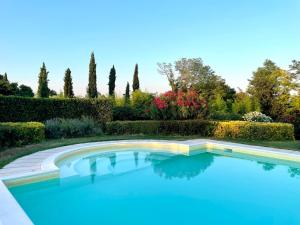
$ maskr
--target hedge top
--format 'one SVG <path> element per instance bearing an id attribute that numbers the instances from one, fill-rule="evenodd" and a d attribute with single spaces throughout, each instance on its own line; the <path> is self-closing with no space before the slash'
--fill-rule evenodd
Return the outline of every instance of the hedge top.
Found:
<path id="1" fill-rule="evenodd" d="M 105 98 L 90 99 L 72 98 L 68 99 L 48 98 L 31 98 L 11 96 L 0 96 L 0 122 L 15 122 L 38 121 L 45 121 L 49 119 L 56 118 L 79 118 L 83 116 L 87 116 L 91 117 L 100 122 L 106 122 L 112 120 L 112 105 L 111 101 Z"/>

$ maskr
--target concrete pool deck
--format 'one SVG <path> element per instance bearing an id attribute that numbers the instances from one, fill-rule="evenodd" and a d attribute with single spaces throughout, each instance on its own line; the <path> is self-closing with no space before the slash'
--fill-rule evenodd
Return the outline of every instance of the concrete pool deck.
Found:
<path id="1" fill-rule="evenodd" d="M 109 151 L 124 147 L 145 147 L 153 150 L 158 149 L 162 149 L 173 152 L 177 154 L 193 154 L 197 150 L 201 149 L 202 152 L 210 152 L 210 149 L 217 148 L 240 154 L 247 154 L 256 157 L 266 157 L 276 159 L 291 161 L 300 165 L 300 152 L 289 150 L 255 146 L 221 141 L 217 141 L 206 139 L 193 139 L 195 140 L 182 141 L 150 140 L 111 141 L 95 142 L 59 147 L 34 153 L 17 159 L 4 167 L 0 172 L 0 225 L 5 225 L 18 224 L 22 225 L 33 224 L 29 218 L 11 194 L 7 188 L 7 186 L 14 185 L 57 177 L 59 177 L 59 169 L 55 164 L 60 160 L 78 154 L 88 152 L 94 152 L 104 150 Z"/>

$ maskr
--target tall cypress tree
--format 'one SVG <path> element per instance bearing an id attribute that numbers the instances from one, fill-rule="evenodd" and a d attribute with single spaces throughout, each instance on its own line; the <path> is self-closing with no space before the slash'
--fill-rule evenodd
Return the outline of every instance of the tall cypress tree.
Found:
<path id="1" fill-rule="evenodd" d="M 114 96 L 115 88 L 116 75 L 116 71 L 114 65 L 113 66 L 110 71 L 109 78 L 109 84 L 108 82 L 109 90 L 109 94 L 110 96 Z"/>
<path id="2" fill-rule="evenodd" d="M 74 97 L 73 86 L 71 74 L 71 70 L 69 68 L 65 71 L 64 84 L 64 97 L 66 98 L 70 98 Z"/>
<path id="3" fill-rule="evenodd" d="M 97 85 L 96 70 L 96 66 L 95 59 L 93 51 L 91 54 L 89 68 L 89 81 L 87 90 L 87 94 L 89 98 L 96 98 L 98 96 L 97 89 Z"/>
<path id="4" fill-rule="evenodd" d="M 47 98 L 49 97 L 49 93 L 50 91 L 48 87 L 48 73 L 49 73 L 46 68 L 45 63 L 43 63 L 42 68 L 41 66 L 39 76 L 38 83 L 38 87 L 37 96 L 40 97 Z"/>
<path id="5" fill-rule="evenodd" d="M 6 71 L 4 74 L 4 80 L 8 82 L 8 77 Z"/>
<path id="6" fill-rule="evenodd" d="M 132 88 L 133 86 L 133 91 L 138 90 L 140 87 L 138 73 L 138 64 L 136 64 L 135 67 L 133 79 L 133 83 Z"/>
<path id="7" fill-rule="evenodd" d="M 129 82 L 127 82 L 126 89 L 124 97 L 125 97 L 125 105 L 128 105 L 130 102 L 130 87 Z"/>

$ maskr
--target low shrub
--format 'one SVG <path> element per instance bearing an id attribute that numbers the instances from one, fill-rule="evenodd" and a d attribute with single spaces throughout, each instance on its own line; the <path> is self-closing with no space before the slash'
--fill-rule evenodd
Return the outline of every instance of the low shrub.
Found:
<path id="1" fill-rule="evenodd" d="M 272 118 L 260 112 L 254 111 L 255 112 L 250 112 L 244 115 L 243 118 L 245 121 L 256 122 L 272 122 Z"/>
<path id="2" fill-rule="evenodd" d="M 234 139 L 257 140 L 294 140 L 294 130 L 293 125 L 285 123 L 270 123 L 239 121 L 228 121 L 228 122 L 200 120 L 175 120 L 171 121 L 115 121 L 106 123 L 106 134 L 119 134 L 117 135 L 127 134 L 168 135 L 199 135 L 199 137 L 211 137 L 225 139 Z"/>
<path id="3" fill-rule="evenodd" d="M 50 98 L 31 98 L 11 96 L 0 96 L 0 122 L 19 122 L 36 121 L 43 122 L 50 119 L 57 118 L 81 118 L 82 116 L 86 116 L 91 117 L 96 120 L 104 123 L 112 119 L 112 104 L 110 100 L 106 98 L 89 99 L 79 98 L 66 99 Z"/>
<path id="4" fill-rule="evenodd" d="M 87 117 L 83 117 L 80 119 L 69 119 L 57 118 L 45 121 L 45 129 L 46 137 L 49 138 L 61 138 L 74 137 L 78 137 L 103 134 L 100 124 L 96 122 L 91 118 Z"/>
<path id="5" fill-rule="evenodd" d="M 187 120 L 165 121 L 156 121 L 150 120 L 152 121 L 115 121 L 106 123 L 106 133 L 111 134 L 144 134 L 155 135 L 159 134 L 166 135 L 197 135 L 205 137 L 206 136 L 210 136 L 213 130 L 214 126 L 214 122 L 210 121 L 194 120 Z"/>
<path id="6" fill-rule="evenodd" d="M 7 147 L 18 146 L 42 141 L 45 137 L 45 128 L 44 124 L 37 122 L 19 122 L 15 123 L 11 122 L 7 122 L 5 123 L 0 123 L 0 147 Z"/>
<path id="7" fill-rule="evenodd" d="M 292 124 L 282 123 L 255 122 L 239 121 L 231 121 L 227 122 L 220 122 L 216 123 L 216 126 L 214 131 L 213 136 L 217 138 L 245 139 L 250 140 L 272 140 L 276 141 L 283 140 L 294 140 L 294 128 Z"/>

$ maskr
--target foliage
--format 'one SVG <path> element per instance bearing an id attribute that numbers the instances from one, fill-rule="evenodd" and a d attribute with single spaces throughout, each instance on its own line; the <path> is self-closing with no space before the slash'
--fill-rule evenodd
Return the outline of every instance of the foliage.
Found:
<path id="1" fill-rule="evenodd" d="M 217 94 L 215 98 L 216 99 L 211 100 L 209 103 L 209 111 L 212 113 L 225 113 L 229 110 L 228 109 L 226 102 L 225 102 L 220 94 Z"/>
<path id="2" fill-rule="evenodd" d="M 261 123 L 241 121 L 216 122 L 212 121 L 194 120 L 178 120 L 158 121 L 153 120 L 149 121 L 115 121 L 106 123 L 106 133 L 114 135 L 120 134 L 124 134 L 169 135 L 173 134 L 180 135 L 199 135 L 199 137 L 207 137 L 226 138 L 252 140 L 294 140 L 294 130 L 292 124 L 280 123 Z"/>
<path id="3" fill-rule="evenodd" d="M 259 101 L 261 108 L 262 112 L 268 115 L 270 115 L 275 119 L 287 113 L 287 109 L 289 108 L 289 104 L 291 96 L 291 92 L 297 88 L 297 84 L 294 75 L 293 75 L 287 71 L 281 69 L 273 62 L 267 59 L 264 63 L 263 67 L 258 68 L 256 72 L 253 73 L 253 77 L 249 82 L 248 92 Z"/>
<path id="4" fill-rule="evenodd" d="M 71 72 L 72 71 L 68 68 L 65 72 L 64 83 L 64 97 L 67 98 L 72 98 L 74 97 L 73 86 Z"/>
<path id="5" fill-rule="evenodd" d="M 272 118 L 260 112 L 254 111 L 255 112 L 250 112 L 244 115 L 243 118 L 245 121 L 254 122 L 272 122 Z"/>
<path id="6" fill-rule="evenodd" d="M 4 75 L 0 75 L 0 95 L 14 95 L 26 97 L 33 97 L 34 95 L 33 91 L 32 90 L 29 86 L 24 85 L 20 85 L 18 88 L 18 83 L 10 83 L 8 79 L 6 72 Z"/>
<path id="7" fill-rule="evenodd" d="M 23 145 L 37 142 L 42 141 L 45 137 L 45 127 L 42 123 L 34 122 L 23 122 L 25 123 L 20 122 L 16 123 L 8 122 L 6 123 L 0 123 L 0 147 L 9 147 Z"/>
<path id="8" fill-rule="evenodd" d="M 29 98 L 10 96 L 0 96 L 0 121 L 5 122 L 9 121 L 13 122 L 24 121 L 45 121 L 49 119 L 61 117 L 62 118 L 80 118 L 83 116 L 87 116 L 91 117 L 100 122 L 110 121 L 112 117 L 112 105 L 110 101 L 105 98 L 89 99 L 71 98 L 73 99 L 43 98 Z"/>
<path id="9" fill-rule="evenodd" d="M 47 138 L 59 138 L 76 137 L 80 137 L 92 135 L 96 135 L 103 134 L 100 124 L 99 124 L 89 117 L 83 117 L 80 119 L 70 119 L 58 118 L 47 120 L 45 123 L 45 133 Z"/>
<path id="10" fill-rule="evenodd" d="M 152 102 L 154 98 L 153 94 L 145 92 L 138 90 L 136 90 L 132 92 L 132 96 L 131 105 L 136 109 L 138 118 L 141 119 L 149 119 L 149 109 Z"/>
<path id="11" fill-rule="evenodd" d="M 207 108 L 207 104 L 205 100 L 198 94 L 192 90 L 185 93 L 181 91 L 175 92 L 169 91 L 155 98 L 154 99 L 150 108 L 150 114 L 152 119 L 161 119 L 165 120 L 170 119 L 190 119 L 203 118 L 206 114 Z"/>
<path id="12" fill-rule="evenodd" d="M 133 91 L 139 90 L 140 86 L 139 82 L 138 69 L 138 64 L 136 64 L 135 67 L 133 78 L 133 83 L 132 85 Z"/>
<path id="13" fill-rule="evenodd" d="M 294 129 L 293 125 L 285 123 L 267 123 L 259 122 L 237 121 L 231 121 L 227 122 L 217 122 L 214 132 L 214 137 L 219 138 L 245 139 L 250 140 L 277 140 L 275 141 L 284 140 L 294 140 Z"/>
<path id="14" fill-rule="evenodd" d="M 166 121 L 160 121 L 151 120 L 147 121 L 115 121 L 106 123 L 106 133 L 114 135 L 119 134 L 134 134 L 169 135 L 173 134 L 180 135 L 197 135 L 205 137 L 207 136 L 211 136 L 215 123 L 210 121 L 194 120 L 178 120 L 174 121 L 170 120 Z"/>
<path id="15" fill-rule="evenodd" d="M 211 112 L 210 115 L 210 119 L 215 120 L 227 120 L 225 121 L 232 120 L 242 120 L 242 115 L 230 112 Z"/>
<path id="16" fill-rule="evenodd" d="M 124 96 L 124 101 L 125 105 L 129 105 L 130 103 L 130 86 L 128 81 L 126 87 L 126 88 Z"/>
<path id="17" fill-rule="evenodd" d="M 19 88 L 17 96 L 18 94 L 18 96 L 27 97 L 34 97 L 34 94 L 32 89 L 28 86 L 24 85 L 20 85 Z"/>
<path id="18" fill-rule="evenodd" d="M 91 53 L 91 54 L 89 66 L 89 81 L 87 91 L 87 96 L 90 98 L 96 98 L 98 96 L 97 87 L 97 80 L 96 69 L 96 65 L 95 61 L 94 52 Z"/>
<path id="19" fill-rule="evenodd" d="M 242 92 L 238 92 L 240 93 L 237 93 L 234 101 L 232 105 L 232 111 L 233 113 L 243 115 L 249 112 L 254 111 L 260 111 L 260 106 L 258 100 L 253 97 L 251 97 L 248 93 Z"/>
<path id="20" fill-rule="evenodd" d="M 174 65 L 170 63 L 158 63 L 159 71 L 161 74 L 167 76 L 170 85 L 173 91 L 181 90 L 186 91 L 192 88 L 194 90 L 197 92 L 209 102 L 213 99 L 219 94 L 226 102 L 233 99 L 235 91 L 226 84 L 224 79 L 217 75 L 209 66 L 204 64 L 201 58 L 194 58 L 190 59 L 182 58 L 174 63 Z"/>
<path id="21" fill-rule="evenodd" d="M 41 66 L 38 80 L 38 87 L 37 96 L 40 97 L 44 98 L 48 98 L 50 94 L 50 89 L 48 87 L 48 75 L 49 73 L 46 68 L 45 63 L 43 63 L 42 68 Z"/>
<path id="22" fill-rule="evenodd" d="M 114 96 L 115 92 L 115 87 L 116 75 L 116 71 L 114 66 L 113 66 L 110 71 L 109 78 L 109 84 L 108 82 L 109 90 L 109 94 L 110 96 Z"/>
<path id="23" fill-rule="evenodd" d="M 114 106 L 113 109 L 113 120 L 135 120 L 142 119 L 139 116 L 139 111 L 135 110 L 137 109 L 129 105 L 124 105 L 122 106 Z"/>

